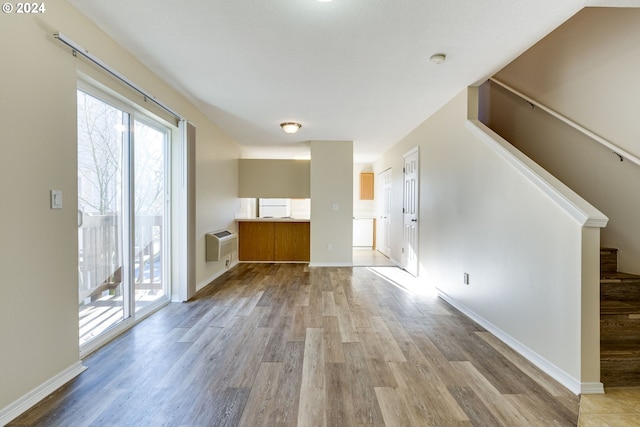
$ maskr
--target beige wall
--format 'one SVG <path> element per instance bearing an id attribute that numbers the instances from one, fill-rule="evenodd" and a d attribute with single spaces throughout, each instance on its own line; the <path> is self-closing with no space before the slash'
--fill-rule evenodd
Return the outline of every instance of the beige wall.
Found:
<path id="1" fill-rule="evenodd" d="M 353 201 L 353 187 L 351 183 L 353 179 L 353 141 L 311 141 L 311 255 L 310 266 L 331 266 L 352 265 Z M 330 244 L 332 249 L 327 249 Z"/>
<path id="2" fill-rule="evenodd" d="M 1 274 L 0 323 L 0 385 L 0 409 L 78 361 L 77 222 L 76 205 L 76 73 L 73 59 L 69 61 L 68 54 L 55 45 L 37 20 L 30 16 L 4 15 L 0 27 L 0 51 L 2 55 L 2 83 L 0 87 L 0 116 L 3 124 L 0 163 L 0 183 L 3 200 L 0 217 L 0 244 Z M 51 189 L 63 190 L 63 210 L 49 210 L 49 193 Z M 52 7 L 48 17 L 61 17 L 57 7 Z"/>
<path id="3" fill-rule="evenodd" d="M 233 216 L 237 203 L 237 145 L 190 104 L 62 0 L 47 3 L 47 12 L 41 15 L 3 15 L 0 26 L 0 53 L 2 57 L 0 95 L 0 116 L 3 120 L 0 166 L 0 193 L 3 197 L 0 219 L 0 257 L 2 264 L 0 310 L 2 320 L 0 324 L 0 413 L 23 396 L 79 361 L 78 334 L 76 173 L 76 69 L 82 59 L 74 57 L 50 36 L 55 31 L 62 32 L 185 116 L 197 126 L 197 221 L 198 245 L 196 265 L 198 281 L 216 274 L 224 267 L 204 262 L 204 232 L 212 229 L 233 227 Z M 49 210 L 49 189 L 63 190 L 63 210 Z"/>
<path id="4" fill-rule="evenodd" d="M 260 159 L 239 159 L 239 197 L 244 198 L 293 198 L 304 199 L 310 197 L 310 160 Z"/>
<path id="5" fill-rule="evenodd" d="M 582 229 L 578 222 L 464 127 L 467 116 L 467 93 L 463 91 L 374 163 L 376 173 L 393 167 L 393 210 L 402 209 L 402 155 L 417 145 L 420 150 L 420 243 L 419 248 L 420 278 L 426 286 L 434 285 L 451 300 L 480 319 L 512 344 L 519 344 L 528 356 L 575 391 L 587 383 L 598 382 L 599 369 L 582 363 L 582 333 L 597 334 L 597 330 L 582 330 L 583 267 L 582 263 L 583 241 Z M 392 254 L 398 260 L 402 243 L 402 224 L 400 216 L 392 218 Z M 470 285 L 463 284 L 464 272 L 470 274 Z M 599 350 L 591 344 L 590 361 Z M 587 279 L 597 284 L 597 278 L 591 274 Z M 597 295 L 597 289 L 592 288 L 589 295 Z M 592 329 L 594 322 L 586 322 Z"/>
<path id="6" fill-rule="evenodd" d="M 640 81 L 637 76 L 640 64 L 640 9 L 616 9 L 599 8 L 583 10 L 500 72 L 498 78 L 534 99 L 572 119 L 592 131 L 640 157 L 640 131 L 638 125 L 638 101 L 640 97 Z M 640 182 L 640 167 L 628 161 L 621 162 L 611 151 L 538 109 L 533 109 L 523 101 L 492 84 L 488 96 L 490 105 L 486 123 L 606 214 L 611 220 L 602 233 L 602 245 L 619 249 L 619 266 L 622 271 L 640 274 L 640 199 L 634 183 Z"/>

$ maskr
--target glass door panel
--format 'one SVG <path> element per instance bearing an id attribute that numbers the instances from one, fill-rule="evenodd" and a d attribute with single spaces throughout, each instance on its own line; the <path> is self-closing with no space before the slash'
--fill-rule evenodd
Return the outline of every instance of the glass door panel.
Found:
<path id="1" fill-rule="evenodd" d="M 80 345 L 85 343 L 107 329 L 128 317 L 128 306 L 125 241 L 126 237 L 124 212 L 126 192 L 123 166 L 127 157 L 129 114 L 102 101 L 78 89 L 77 96 L 78 108 L 78 240 Z"/>
<path id="2" fill-rule="evenodd" d="M 165 297 L 165 266 L 167 262 L 165 255 L 167 229 L 166 224 L 166 157 L 169 134 L 168 129 L 136 118 L 134 125 L 134 208 L 135 212 L 134 227 L 134 270 L 133 279 L 134 287 L 135 311 L 142 309 L 156 301 Z"/>

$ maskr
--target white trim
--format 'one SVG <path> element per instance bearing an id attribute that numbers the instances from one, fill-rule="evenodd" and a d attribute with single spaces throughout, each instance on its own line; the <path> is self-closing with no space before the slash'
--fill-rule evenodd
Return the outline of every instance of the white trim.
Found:
<path id="1" fill-rule="evenodd" d="M 389 257 L 388 257 L 391 262 L 401 269 L 402 269 L 401 263 L 397 260 L 395 258 Z"/>
<path id="2" fill-rule="evenodd" d="M 439 289 L 438 290 L 439 297 L 443 299 L 465 315 L 477 323 L 495 336 L 532 363 L 576 395 L 583 394 L 600 394 L 604 393 L 604 388 L 602 383 L 582 383 L 554 364 L 494 325 L 464 305 L 458 302 Z"/>
<path id="3" fill-rule="evenodd" d="M 537 107 L 544 111 L 553 117 L 568 125 L 574 129 L 582 133 L 591 139 L 611 150 L 617 155 L 629 160 L 635 164 L 640 166 L 640 159 L 622 148 L 600 136 L 574 121 L 533 99 L 502 82 L 494 78 L 490 78 L 489 80 L 528 102 L 528 103 Z"/>
<path id="4" fill-rule="evenodd" d="M 236 260 L 231 262 L 230 266 L 227 268 L 219 271 L 214 274 L 207 279 L 203 280 L 196 284 L 196 292 L 197 292 L 205 287 L 228 271 L 229 271 L 238 265 L 240 261 Z M 179 297 L 176 301 L 175 299 L 174 302 L 183 302 Z"/>
<path id="5" fill-rule="evenodd" d="M 419 152 L 419 146 L 416 146 L 414 147 L 408 151 L 404 153 L 403 158 L 404 158 L 413 154 Z M 391 167 L 387 168 L 390 169 L 391 169 Z"/>
<path id="6" fill-rule="evenodd" d="M 581 394 L 605 394 L 603 383 L 599 382 L 590 382 L 586 383 L 581 383 Z"/>
<path id="7" fill-rule="evenodd" d="M 309 267 L 354 267 L 353 262 L 311 262 L 310 264 L 309 262 Z"/>
<path id="8" fill-rule="evenodd" d="M 31 408 L 43 399 L 87 369 L 79 360 L 72 365 L 40 385 L 7 406 L 0 410 L 0 426 L 4 426 Z"/>
<path id="9" fill-rule="evenodd" d="M 306 264 L 310 262 L 308 261 L 277 261 L 273 260 L 261 261 L 254 260 L 250 261 L 240 261 L 237 263 L 248 264 Z"/>
<path id="10" fill-rule="evenodd" d="M 465 126 L 475 135 L 527 178 L 578 222 L 581 226 L 601 228 L 606 227 L 609 218 L 594 207 L 572 190 L 513 146 L 507 141 L 478 120 L 467 120 Z"/>

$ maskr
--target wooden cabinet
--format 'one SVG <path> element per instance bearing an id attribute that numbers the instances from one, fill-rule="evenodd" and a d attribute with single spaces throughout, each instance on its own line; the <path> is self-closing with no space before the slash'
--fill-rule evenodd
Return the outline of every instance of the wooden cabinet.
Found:
<path id="1" fill-rule="evenodd" d="M 310 225 L 307 221 L 303 223 L 274 223 L 275 230 L 274 235 L 275 246 L 274 249 L 274 259 L 277 261 L 310 261 Z"/>
<path id="2" fill-rule="evenodd" d="M 270 221 L 240 221 L 239 226 L 239 261 L 287 261 L 308 262 L 310 258 L 310 222 Z"/>
<path id="3" fill-rule="evenodd" d="M 374 174 L 371 172 L 361 172 L 360 175 L 360 200 L 374 200 Z"/>
<path id="4" fill-rule="evenodd" d="M 239 222 L 239 247 L 238 249 L 240 261 L 269 260 L 274 260 L 274 249 L 275 245 L 274 238 L 274 229 L 273 222 Z"/>

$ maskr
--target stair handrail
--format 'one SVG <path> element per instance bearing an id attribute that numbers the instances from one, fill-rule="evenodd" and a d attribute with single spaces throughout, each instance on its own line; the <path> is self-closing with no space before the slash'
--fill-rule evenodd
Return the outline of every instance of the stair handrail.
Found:
<path id="1" fill-rule="evenodd" d="M 534 106 L 539 108 L 559 120 L 609 149 L 622 160 L 625 158 L 637 165 L 640 166 L 640 158 L 634 155 L 583 126 L 558 112 L 544 105 L 494 77 L 490 77 L 490 81 L 497 84 L 512 93 Z"/>

